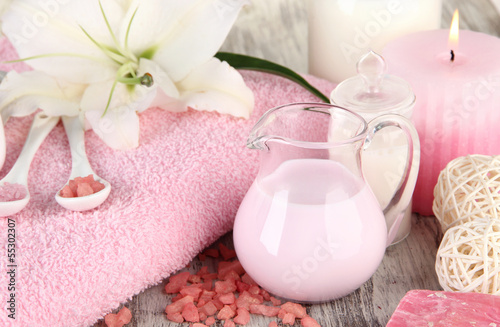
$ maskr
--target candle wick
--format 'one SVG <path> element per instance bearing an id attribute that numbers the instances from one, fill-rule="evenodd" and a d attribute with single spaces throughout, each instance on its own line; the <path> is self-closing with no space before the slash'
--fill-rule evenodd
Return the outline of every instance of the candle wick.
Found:
<path id="1" fill-rule="evenodd" d="M 451 62 L 454 62 L 455 58 L 455 54 L 453 50 L 450 51 L 451 57 Z"/>

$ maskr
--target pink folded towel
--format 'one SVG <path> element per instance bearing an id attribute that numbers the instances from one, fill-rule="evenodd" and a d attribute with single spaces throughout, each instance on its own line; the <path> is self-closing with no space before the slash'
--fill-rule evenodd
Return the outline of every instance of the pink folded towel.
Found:
<path id="1" fill-rule="evenodd" d="M 0 278 L 0 326 L 86 326 L 91 325 L 134 295 L 182 268 L 204 248 L 232 229 L 233 221 L 239 205 L 258 169 L 258 153 L 245 147 L 249 131 L 263 113 L 272 107 L 291 102 L 318 100 L 296 84 L 279 77 L 255 72 L 242 72 L 247 84 L 255 92 L 256 108 L 249 121 L 213 113 L 192 111 L 177 114 L 157 109 L 149 109 L 140 116 L 141 127 L 140 148 L 128 151 L 116 151 L 109 148 L 91 131 L 86 132 L 86 143 L 89 159 L 97 174 L 112 183 L 112 191 L 107 201 L 95 210 L 81 213 L 68 211 L 57 204 L 53 196 L 68 180 L 71 164 L 69 145 L 61 123 L 49 135 L 38 151 L 32 163 L 29 178 L 31 203 L 15 217 L 16 245 L 16 293 L 17 313 L 16 320 L 9 319 L 6 302 L 8 297 L 7 287 L 10 277 L 7 273 L 7 218 L 0 218 L 1 273 Z M 7 145 L 7 157 L 0 176 L 5 176 L 18 156 L 31 123 L 32 117 L 10 119 L 5 126 Z M 16 58 L 14 51 L 5 40 L 0 40 L 0 60 Z M 309 81 L 328 94 L 334 85 L 308 76 Z M 21 64 L 16 64 L 16 70 L 27 69 Z M 13 66 L 0 65 L 0 69 L 7 70 Z"/>

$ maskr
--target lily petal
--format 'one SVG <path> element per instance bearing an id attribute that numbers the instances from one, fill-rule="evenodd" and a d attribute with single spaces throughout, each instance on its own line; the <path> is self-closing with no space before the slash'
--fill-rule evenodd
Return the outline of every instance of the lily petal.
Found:
<path id="1" fill-rule="evenodd" d="M 13 116 L 17 117 L 29 115 L 39 108 L 43 110 L 48 116 L 62 116 L 60 115 L 74 116 L 78 115 L 79 109 L 79 101 L 83 92 L 83 86 L 67 84 L 62 86 L 53 78 L 41 72 L 35 71 L 30 71 L 19 73 L 11 70 L 6 76 L 0 85 L 0 110 L 3 116 Z"/>
<path id="2" fill-rule="evenodd" d="M 90 85 L 85 91 L 81 103 L 81 107 L 84 112 L 86 117 L 92 128 L 101 139 L 110 147 L 120 150 L 134 148 L 139 145 L 139 121 L 136 112 L 140 112 L 148 108 L 156 95 L 156 88 L 152 87 L 148 88 L 144 86 L 135 86 L 131 91 L 129 86 L 118 83 L 113 93 L 109 107 L 105 115 L 104 113 L 113 83 L 113 80 L 108 82 L 98 83 Z"/>
<path id="3" fill-rule="evenodd" d="M 98 110 L 93 110 L 85 112 L 85 116 L 95 133 L 111 148 L 119 150 L 125 150 L 138 147 L 139 143 L 139 118 L 136 112 L 127 107 L 122 107 L 120 108 L 115 108 L 106 113 L 106 115 L 102 118 L 102 112 Z"/>
<path id="4" fill-rule="evenodd" d="M 146 1 L 136 0 L 131 6 L 124 21 L 129 22 L 136 9 L 137 11 L 132 23 L 129 38 L 130 49 L 137 54 L 153 54 L 152 59 L 160 65 L 175 83 L 182 80 L 189 72 L 215 55 L 227 36 L 242 6 L 249 2 L 245 0 L 150 0 Z"/>
<path id="5" fill-rule="evenodd" d="M 177 85 L 181 92 L 181 99 L 187 106 L 197 110 L 212 111 L 216 111 L 223 114 L 229 114 L 238 117 L 248 118 L 254 107 L 254 97 L 253 93 L 246 85 L 241 75 L 233 68 L 226 63 L 214 58 L 212 58 L 204 64 L 199 66 Z"/>
<path id="6" fill-rule="evenodd" d="M 110 102 L 108 107 L 108 111 L 118 110 L 116 108 L 128 107 L 130 110 L 140 112 L 148 108 L 156 95 L 156 88 L 143 86 L 140 85 L 130 86 L 118 83 L 115 88 Z M 92 84 L 87 87 L 83 95 L 81 102 L 81 109 L 84 111 L 99 111 L 102 116 L 104 114 L 113 85 L 113 81 L 111 80 L 105 82 Z"/>
<path id="7" fill-rule="evenodd" d="M 113 45 L 112 37 L 106 26 L 98 1 L 50 1 L 28 0 L 15 0 L 7 9 L 2 18 L 2 30 L 13 44 L 21 58 L 25 58 L 55 54 L 60 55 L 37 58 L 27 61 L 30 66 L 53 76 L 62 78 L 75 83 L 91 83 L 105 80 L 115 75 L 118 65 L 104 54 L 83 32 L 82 28 L 98 41 L 106 45 Z M 103 7 L 110 24 L 114 28 L 116 33 L 121 24 L 124 14 L 123 7 L 113 0 L 103 1 Z M 73 54 L 64 56 L 59 54 Z"/>

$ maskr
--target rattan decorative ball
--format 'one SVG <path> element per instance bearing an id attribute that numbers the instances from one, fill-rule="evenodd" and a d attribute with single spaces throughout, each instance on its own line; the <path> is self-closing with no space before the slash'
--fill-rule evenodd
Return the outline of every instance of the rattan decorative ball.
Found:
<path id="1" fill-rule="evenodd" d="M 488 218 L 500 219 L 500 156 L 469 155 L 465 157 L 460 157 L 451 161 L 440 174 L 434 192 L 433 212 L 439 221 L 444 232 L 452 226 L 471 221 L 476 218 Z"/>
<path id="2" fill-rule="evenodd" d="M 500 295 L 500 220 L 484 218 L 477 218 L 477 219 L 450 228 L 445 234 L 437 253 L 435 269 L 439 279 L 440 284 L 445 291 L 475 292 L 489 294 Z"/>

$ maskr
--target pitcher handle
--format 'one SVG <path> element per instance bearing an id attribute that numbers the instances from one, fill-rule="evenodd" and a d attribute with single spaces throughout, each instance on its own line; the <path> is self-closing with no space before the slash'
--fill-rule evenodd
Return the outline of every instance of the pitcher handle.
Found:
<path id="1" fill-rule="evenodd" d="M 382 129 L 388 127 L 397 127 L 403 131 L 407 139 L 408 148 L 405 172 L 395 192 L 393 197 L 387 206 L 383 210 L 386 221 L 393 221 L 392 225 L 388 227 L 387 247 L 392 243 L 396 235 L 400 225 L 404 217 L 406 209 L 410 203 L 412 197 L 418 174 L 420 161 L 420 143 L 417 131 L 411 122 L 406 118 L 402 116 L 394 114 L 388 114 L 376 117 L 368 123 L 368 134 L 366 138 L 363 150 L 367 149 L 376 133 Z"/>

